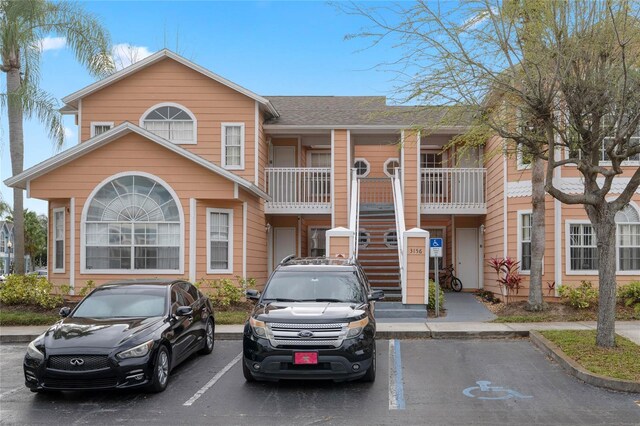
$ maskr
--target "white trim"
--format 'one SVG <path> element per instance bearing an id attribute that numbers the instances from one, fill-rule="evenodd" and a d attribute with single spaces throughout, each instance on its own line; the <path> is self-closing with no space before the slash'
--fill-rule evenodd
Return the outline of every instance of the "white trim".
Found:
<path id="1" fill-rule="evenodd" d="M 366 158 L 360 157 L 356 157 L 358 158 L 354 158 L 352 167 L 357 170 L 357 168 L 354 163 L 361 162 L 365 163 L 367 167 L 367 172 L 362 175 L 357 175 L 357 172 L 356 174 L 358 178 L 363 178 L 367 177 L 370 173 L 371 169 L 371 166 L 369 162 Z"/>
<path id="2" fill-rule="evenodd" d="M 451 264 L 453 264 L 455 269 L 457 270 L 457 263 L 456 242 L 456 233 L 455 220 L 456 216 L 452 214 L 451 218 L 452 236 L 451 241 L 452 253 Z"/>
<path id="3" fill-rule="evenodd" d="M 265 105 L 274 116 L 278 116 L 277 112 L 269 100 L 214 73 L 201 66 L 196 64 L 177 54 L 166 49 L 163 49 L 109 76 L 69 95 L 61 100 L 66 104 L 71 104 L 77 100 L 80 102 L 82 98 L 124 78 L 129 75 L 149 66 L 166 58 L 170 58 L 234 90 Z"/>
<path id="4" fill-rule="evenodd" d="M 146 129 L 144 125 L 145 117 L 150 113 L 156 109 L 165 106 L 170 107 L 174 107 L 182 110 L 189 115 L 193 122 L 193 137 L 192 141 L 174 141 L 167 139 L 169 142 L 180 145 L 190 145 L 197 144 L 197 127 L 198 129 L 196 116 L 186 107 L 184 105 L 172 102 L 163 102 L 154 105 L 147 109 L 141 116 L 139 120 L 139 127 Z M 163 120 L 166 121 L 173 121 L 171 120 Z M 157 121 L 163 121 L 161 120 L 154 120 Z M 183 121 L 182 119 L 177 121 Z"/>
<path id="5" fill-rule="evenodd" d="M 616 222 L 616 239 L 615 243 L 616 255 L 616 275 L 620 275 L 624 276 L 629 275 L 635 276 L 640 275 L 640 270 L 628 270 L 624 271 L 620 270 L 620 264 L 621 260 L 620 255 L 620 237 L 621 235 L 620 230 L 620 226 L 625 225 L 640 225 L 640 223 L 636 222 Z M 630 200 L 629 205 L 632 208 L 640 215 L 640 209 L 634 201 Z M 635 247 L 634 245 L 629 247 Z"/>
<path id="6" fill-rule="evenodd" d="M 30 181 L 27 181 L 26 190 L 26 196 L 29 200 L 31 198 L 30 193 Z"/>
<path id="7" fill-rule="evenodd" d="M 298 257 L 302 257 L 301 253 L 302 251 L 302 221 L 301 216 L 298 216 L 297 219 L 296 231 L 297 235 L 296 242 L 297 245 L 296 250 L 296 256 Z"/>
<path id="8" fill-rule="evenodd" d="M 248 205 L 246 201 L 243 204 L 243 216 L 242 220 L 243 220 L 242 226 L 243 228 L 242 233 L 243 237 L 242 252 L 242 278 L 246 280 L 247 274 L 247 246 L 248 242 L 247 233 L 247 219 Z"/>
<path id="9" fill-rule="evenodd" d="M 393 158 L 389 158 L 384 162 L 383 169 L 384 174 L 388 177 L 393 178 L 393 175 L 390 175 L 387 171 L 387 167 L 390 162 L 395 161 L 398 163 L 398 168 L 400 168 L 401 178 L 403 185 L 404 183 L 404 171 L 403 173 L 404 168 L 400 162 L 400 158 L 396 157 L 391 157 Z M 404 156 L 404 148 L 402 148 L 401 155 Z M 404 195 L 404 191 L 403 191 L 403 197 Z"/>
<path id="10" fill-rule="evenodd" d="M 207 263 L 206 268 L 207 274 L 233 274 L 233 258 L 234 254 L 233 245 L 234 238 L 233 219 L 233 209 L 207 208 L 206 211 L 206 242 L 207 246 L 206 255 L 206 259 Z M 211 269 L 211 252 L 210 229 L 210 217 L 211 213 L 224 213 L 229 215 L 228 252 L 228 267 L 225 269 Z"/>
<path id="11" fill-rule="evenodd" d="M 234 183 L 233 195 L 234 199 L 238 199 L 239 197 L 239 188 L 237 183 Z"/>
<path id="12" fill-rule="evenodd" d="M 196 272 L 197 265 L 196 261 L 197 251 L 196 243 L 197 233 L 197 200 L 194 198 L 190 198 L 189 203 L 190 224 L 189 233 L 189 281 L 193 283 L 195 282 L 197 275 L 197 270 Z"/>
<path id="13" fill-rule="evenodd" d="M 53 267 L 52 269 L 53 273 L 65 273 L 66 259 L 66 210 L 64 206 L 59 208 L 53 208 L 53 225 L 52 229 L 53 239 L 52 237 L 53 243 L 52 251 L 53 255 Z M 58 212 L 62 212 L 62 235 L 63 247 L 62 268 L 56 268 L 56 259 L 57 255 L 56 244 L 56 213 L 60 213 Z"/>
<path id="14" fill-rule="evenodd" d="M 241 122 L 222 122 L 221 125 L 221 163 L 222 167 L 228 170 L 245 170 L 245 123 Z M 229 127 L 240 127 L 240 165 L 226 165 L 226 151 L 227 147 L 226 142 L 226 129 Z"/>
<path id="15" fill-rule="evenodd" d="M 259 150 L 260 152 L 259 145 L 259 105 L 257 100 L 255 103 L 255 111 L 254 134 L 254 184 L 259 187 Z"/>
<path id="16" fill-rule="evenodd" d="M 528 170 L 531 169 L 532 165 L 531 163 L 527 164 L 523 164 L 523 156 L 521 144 L 517 143 L 516 146 L 516 167 L 518 171 Z"/>
<path id="17" fill-rule="evenodd" d="M 565 222 L 565 262 L 566 268 L 565 275 L 583 275 L 587 276 L 592 275 L 598 275 L 600 271 L 596 270 L 571 270 L 571 262 L 570 251 L 571 247 L 570 232 L 570 225 L 577 224 L 587 224 L 592 226 L 590 220 L 578 219 L 567 219 Z M 595 231 L 594 233 L 594 241 L 595 239 Z M 597 250 L 597 244 L 596 247 Z"/>
<path id="18" fill-rule="evenodd" d="M 347 130 L 346 163 L 346 168 L 347 190 L 347 216 L 350 217 L 351 207 L 351 186 L 352 174 L 351 151 L 351 139 L 350 130 Z"/>
<path id="19" fill-rule="evenodd" d="M 352 130 L 390 130 L 403 131 L 407 126 L 406 124 L 388 125 L 362 124 L 352 123 L 354 124 L 341 124 L 335 123 L 333 124 L 308 125 L 300 124 L 293 124 L 289 125 L 277 124 L 267 124 L 264 126 L 265 130 L 274 131 L 283 130 L 281 131 L 294 130 L 328 130 L 348 128 Z M 451 134 L 455 135 L 463 133 L 471 128 L 470 126 L 435 126 L 430 128 L 430 130 L 442 134 Z"/>
<path id="20" fill-rule="evenodd" d="M 82 141 L 82 101 L 83 100 L 79 99 L 78 104 L 78 116 L 77 114 L 78 120 L 78 146 Z"/>
<path id="21" fill-rule="evenodd" d="M 522 270 L 522 248 L 521 246 L 523 241 L 522 238 L 522 223 L 523 225 L 522 217 L 526 214 L 531 215 L 531 228 L 533 229 L 532 223 L 533 219 L 532 210 L 528 209 L 529 210 L 518 210 L 517 213 L 517 260 L 520 266 L 519 271 L 520 275 L 524 275 L 529 276 L 531 273 L 531 269 L 527 270 Z M 532 264 L 533 257 L 531 253 L 531 262 Z M 528 243 L 532 244 L 531 239 Z M 544 258 L 543 263 L 544 265 Z"/>
<path id="22" fill-rule="evenodd" d="M 508 183 L 507 174 L 507 159 L 506 152 L 503 152 L 503 258 L 507 258 L 508 246 L 508 198 L 507 187 Z"/>
<path id="23" fill-rule="evenodd" d="M 34 179 L 70 162 L 83 155 L 101 147 L 129 133 L 134 132 L 195 163 L 227 179 L 237 183 L 257 196 L 266 200 L 270 199 L 269 195 L 247 180 L 205 159 L 134 124 L 128 122 L 124 122 L 111 130 L 92 139 L 62 152 L 4 181 L 7 186 L 25 189 L 27 181 Z"/>
<path id="24" fill-rule="evenodd" d="M 335 191 L 334 193 L 335 178 L 335 130 L 331 128 L 331 177 L 332 175 L 331 182 L 330 192 L 331 200 L 331 229 L 335 228 Z M 328 249 L 329 245 L 327 243 L 327 254 L 330 253 Z"/>
<path id="25" fill-rule="evenodd" d="M 158 176 L 146 172 L 138 171 L 125 171 L 109 176 L 96 185 L 85 201 L 82 212 L 80 228 L 80 245 L 81 249 L 80 258 L 80 274 L 110 275 L 124 275 L 128 274 L 151 275 L 167 274 L 176 275 L 184 275 L 184 259 L 185 249 L 184 245 L 185 233 L 185 221 L 183 208 L 179 197 L 170 185 Z M 180 224 L 179 267 L 177 270 L 138 269 L 133 269 L 134 265 L 132 263 L 132 269 L 123 270 L 109 269 L 104 270 L 98 269 L 86 269 L 86 219 L 90 203 L 101 188 L 108 183 L 114 180 L 126 176 L 142 176 L 153 180 L 164 187 L 172 197 L 178 208 Z"/>
<path id="26" fill-rule="evenodd" d="M 76 254 L 75 245 L 76 234 L 75 229 L 76 229 L 75 216 L 75 196 L 70 199 L 70 211 L 69 215 L 70 229 L 70 267 L 69 274 L 70 286 L 73 291 L 75 288 L 75 258 Z"/>
<path id="27" fill-rule="evenodd" d="M 422 153 L 421 140 L 421 131 L 418 131 L 417 144 L 416 150 L 417 154 L 416 171 L 417 186 L 416 190 L 417 194 L 416 204 L 417 212 L 417 222 L 416 227 L 421 229 L 421 212 L 422 208 L 421 203 L 422 176 L 421 175 L 421 157 Z"/>
<path id="28" fill-rule="evenodd" d="M 96 136 L 95 131 L 95 127 L 98 126 L 110 126 L 109 130 L 114 127 L 114 122 L 109 122 L 99 121 L 97 122 L 90 122 L 90 137 L 92 138 Z"/>

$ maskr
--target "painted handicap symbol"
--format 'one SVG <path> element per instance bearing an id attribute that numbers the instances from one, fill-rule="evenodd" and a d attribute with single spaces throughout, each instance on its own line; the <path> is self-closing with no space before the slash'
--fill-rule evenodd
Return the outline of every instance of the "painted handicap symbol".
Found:
<path id="1" fill-rule="evenodd" d="M 523 395 L 516 391 L 511 389 L 506 389 L 500 386 L 491 386 L 491 381 L 476 381 L 477 386 L 469 387 L 463 390 L 463 394 L 468 397 L 486 400 L 504 400 L 512 398 L 520 399 L 533 398 L 532 396 Z M 495 396 L 477 396 L 482 392 L 486 392 L 495 394 Z"/>

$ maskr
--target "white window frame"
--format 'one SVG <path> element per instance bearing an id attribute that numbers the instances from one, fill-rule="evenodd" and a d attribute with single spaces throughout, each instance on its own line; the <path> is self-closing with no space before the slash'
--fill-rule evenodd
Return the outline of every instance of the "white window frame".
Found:
<path id="1" fill-rule="evenodd" d="M 360 228 L 358 232 L 357 239 L 359 248 L 364 248 L 368 247 L 371 242 L 371 237 L 370 232 L 363 228 Z M 361 243 L 360 240 L 361 235 L 365 238 L 367 238 L 365 242 Z"/>
<path id="2" fill-rule="evenodd" d="M 322 154 L 329 155 L 330 159 L 331 157 L 331 150 L 329 149 L 310 149 L 308 150 L 307 151 L 307 158 L 306 167 L 309 168 L 313 168 L 316 166 L 312 166 L 312 156 L 315 154 Z M 329 167 L 326 168 L 330 168 L 330 165 Z"/>
<path id="3" fill-rule="evenodd" d="M 397 235 L 397 231 L 396 229 L 389 229 L 384 233 L 383 237 L 383 241 L 384 245 L 388 248 L 397 249 L 400 242 Z M 396 233 L 396 245 L 391 244 L 388 242 L 388 238 L 392 233 Z"/>
<path id="4" fill-rule="evenodd" d="M 321 226 L 311 225 L 313 226 L 308 226 L 307 231 L 307 241 L 308 239 L 307 254 L 310 258 L 311 256 L 311 250 L 313 249 L 312 245 L 313 241 L 312 240 L 313 230 L 324 230 L 325 232 L 325 257 L 326 255 L 326 231 L 332 229 L 328 226 Z"/>
<path id="5" fill-rule="evenodd" d="M 636 222 L 616 222 L 616 242 L 615 246 L 616 252 L 616 275 L 631 275 L 636 276 L 640 275 L 640 270 L 628 270 L 624 271 L 620 269 L 621 258 L 620 257 L 620 227 L 623 225 L 640 225 L 640 223 Z M 640 215 L 640 210 L 636 204 L 632 201 L 628 204 Z"/>
<path id="6" fill-rule="evenodd" d="M 531 169 L 532 165 L 532 163 L 531 162 L 527 164 L 523 163 L 523 159 L 522 144 L 517 142 L 516 147 L 516 166 L 519 171 Z"/>
<path id="7" fill-rule="evenodd" d="M 54 208 L 53 213 L 52 242 L 53 240 L 52 249 L 53 254 L 52 261 L 53 265 L 52 271 L 55 273 L 65 273 L 66 267 L 65 239 L 66 231 L 66 210 L 64 206 L 59 208 Z M 56 268 L 56 262 L 57 254 L 56 241 L 59 241 L 56 237 L 56 214 L 62 212 L 62 242 L 63 240 L 62 249 L 62 268 Z"/>
<path id="8" fill-rule="evenodd" d="M 221 124 L 221 163 L 222 167 L 228 170 L 245 170 L 245 123 L 241 122 L 225 122 Z M 240 127 L 240 165 L 226 165 L 226 127 Z"/>
<path id="9" fill-rule="evenodd" d="M 197 127 L 197 120 L 194 114 L 187 108 L 183 105 L 177 103 L 171 102 L 162 102 L 152 106 L 143 113 L 139 121 L 139 126 L 146 130 L 144 124 L 145 119 L 147 115 L 156 109 L 160 107 L 167 106 L 175 107 L 180 109 L 187 113 L 191 118 L 193 122 L 193 141 L 172 141 L 168 139 L 171 143 L 178 145 L 190 145 L 197 144 L 197 138 L 198 134 Z M 148 131 L 152 134 L 154 132 Z"/>
<path id="10" fill-rule="evenodd" d="M 519 263 L 519 273 L 522 275 L 530 275 L 531 270 L 522 270 L 522 249 L 523 237 L 522 230 L 523 220 L 523 216 L 527 214 L 532 216 L 532 210 L 518 210 L 517 213 L 517 259 Z M 531 217 L 531 228 L 533 228 L 532 219 Z M 532 240 L 529 240 L 530 245 Z M 544 264 L 544 258 L 543 260 L 543 266 Z"/>
<path id="11" fill-rule="evenodd" d="M 207 248 L 206 252 L 207 256 L 207 274 L 233 274 L 233 252 L 234 254 L 233 245 L 234 238 L 233 217 L 233 209 L 213 208 L 206 208 L 206 233 L 207 235 L 206 240 Z M 223 213 L 229 215 L 229 230 L 228 253 L 228 267 L 225 269 L 211 269 L 211 240 L 210 236 L 211 220 L 211 213 Z"/>
<path id="12" fill-rule="evenodd" d="M 366 166 L 367 168 L 365 173 L 361 175 L 356 174 L 358 178 L 364 178 L 368 176 L 370 174 L 371 170 L 371 166 L 369 162 L 364 158 L 355 158 L 353 162 L 353 168 L 357 170 L 355 166 L 356 161 L 357 162 L 362 162 L 367 165 Z"/>
<path id="13" fill-rule="evenodd" d="M 398 168 L 401 168 L 401 164 L 399 158 L 395 157 L 396 158 L 389 158 L 384 162 L 383 169 L 384 174 L 389 177 L 391 178 L 395 177 L 391 174 L 387 172 L 387 168 L 388 164 L 394 161 L 396 161 L 398 164 Z"/>
<path id="14" fill-rule="evenodd" d="M 570 228 L 571 225 L 586 224 L 592 226 L 591 222 L 587 220 L 570 219 L 565 221 L 565 270 L 566 275 L 581 275 L 590 276 L 594 275 L 597 276 L 600 272 L 597 270 L 575 270 L 571 269 L 571 262 L 570 251 L 571 247 Z"/>
<path id="15" fill-rule="evenodd" d="M 95 131 L 95 127 L 100 126 L 108 126 L 110 127 L 109 131 L 110 130 L 114 127 L 114 122 L 91 122 L 90 125 L 90 137 L 92 138 L 96 136 Z"/>

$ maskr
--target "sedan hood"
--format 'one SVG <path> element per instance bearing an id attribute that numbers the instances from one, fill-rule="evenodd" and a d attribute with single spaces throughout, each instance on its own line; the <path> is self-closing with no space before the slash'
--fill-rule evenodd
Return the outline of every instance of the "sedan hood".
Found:
<path id="1" fill-rule="evenodd" d="M 354 304 L 344 303 L 322 302 L 276 302 L 263 305 L 258 305 L 253 316 L 262 321 L 273 322 L 315 323 L 338 322 L 346 322 L 361 319 L 366 313 L 363 306 Z"/>
<path id="2" fill-rule="evenodd" d="M 162 317 L 140 318 L 99 319 L 93 318 L 71 318 L 63 319 L 48 329 L 44 336 L 44 341 L 46 349 L 89 348 L 114 348 L 119 346 L 130 339 L 152 331 L 162 322 Z"/>

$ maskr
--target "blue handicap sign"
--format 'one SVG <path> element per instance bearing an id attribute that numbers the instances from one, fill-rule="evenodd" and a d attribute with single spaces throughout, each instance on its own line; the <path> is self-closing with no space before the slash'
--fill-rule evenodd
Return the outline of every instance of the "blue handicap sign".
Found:
<path id="1" fill-rule="evenodd" d="M 441 238 L 430 238 L 430 247 L 433 248 L 438 248 L 443 246 L 443 239 Z"/>

